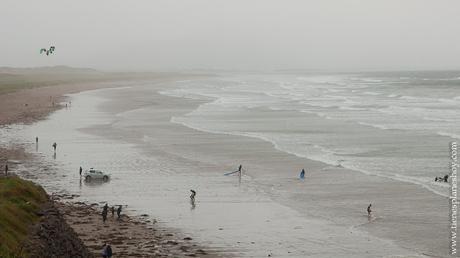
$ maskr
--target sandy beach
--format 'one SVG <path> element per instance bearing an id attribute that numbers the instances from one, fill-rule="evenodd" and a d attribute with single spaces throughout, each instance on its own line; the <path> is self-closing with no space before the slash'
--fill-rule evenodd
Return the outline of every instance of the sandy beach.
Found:
<path id="1" fill-rule="evenodd" d="M 47 149 L 38 148 L 36 155 L 42 159 L 39 167 L 50 166 L 49 170 L 29 169 L 29 176 L 43 185 L 51 192 L 77 195 L 75 201 L 95 203 L 104 201 L 129 204 L 127 212 L 138 215 L 146 214 L 158 221 L 158 225 L 179 230 L 184 237 L 188 236 L 217 252 L 235 256 L 257 256 L 300 257 L 304 256 L 329 257 L 346 253 L 356 257 L 426 256 L 435 257 L 448 257 L 448 244 L 446 230 L 448 223 L 448 200 L 416 185 L 377 176 L 373 176 L 299 157 L 275 149 L 272 144 L 255 138 L 202 132 L 171 122 L 171 118 L 189 113 L 208 100 L 168 97 L 157 92 L 173 87 L 167 83 L 152 82 L 123 88 L 83 92 L 72 96 L 72 109 L 56 111 L 49 119 L 26 128 L 14 136 L 20 139 L 32 139 L 32 134 L 40 134 L 45 147 L 55 140 L 60 143 L 57 157 L 52 157 Z M 85 167 L 94 165 L 111 171 L 113 178 L 108 184 L 79 184 L 76 169 L 81 163 Z M 240 184 L 237 177 L 225 177 L 222 173 L 234 170 L 239 164 L 243 164 L 244 174 Z M 188 198 L 190 188 L 198 191 L 196 206 L 190 206 Z M 299 168 L 307 168 L 307 178 L 304 182 L 296 179 Z M 370 222 L 366 213 L 368 203 L 373 203 L 374 214 Z M 61 125 L 60 133 L 51 135 L 48 130 L 57 124 Z M 279 116 L 296 116 L 288 111 L 279 111 Z M 34 149 L 34 142 L 25 140 L 29 148 Z"/>
<path id="2" fill-rule="evenodd" d="M 155 219 L 150 219 L 148 215 L 132 217 L 123 212 L 122 218 L 118 221 L 111 216 L 105 225 L 101 215 L 102 205 L 72 201 L 76 195 L 62 194 L 58 195 L 48 192 L 51 196 L 52 203 L 43 208 L 43 214 L 51 213 L 41 222 L 41 226 L 31 231 L 32 235 L 41 227 L 46 227 L 50 232 L 38 232 L 37 234 L 50 234 L 54 232 L 59 232 L 61 225 L 57 225 L 55 221 L 63 219 L 71 228 L 92 254 L 78 254 L 84 257 L 99 257 L 101 252 L 103 243 L 110 243 L 116 257 L 165 257 L 169 256 L 180 257 L 221 257 L 222 255 L 200 246 L 190 237 L 177 235 L 173 229 L 157 228 Z M 0 95 L 1 104 L 0 123 L 2 130 L 7 131 L 11 128 L 26 126 L 47 118 L 54 111 L 71 107 L 71 101 L 65 95 L 82 91 L 130 84 L 126 82 L 67 84 L 23 90 Z M 2 145 L 0 149 L 0 163 L 8 162 L 10 175 L 19 175 L 26 179 L 36 179 L 28 169 L 47 171 L 50 167 L 41 165 L 40 159 L 28 148 L 29 143 L 10 139 L 2 138 Z M 27 241 L 27 246 L 33 257 L 40 257 L 46 253 L 37 247 L 41 245 L 46 245 L 46 240 L 42 237 L 31 235 L 32 239 Z M 169 76 L 159 76 L 159 80 L 169 80 Z M 77 250 L 67 252 L 67 255 L 76 254 Z M 65 255 L 65 250 L 60 250 L 61 254 Z M 51 210 L 49 205 L 54 206 Z"/>
<path id="3" fill-rule="evenodd" d="M 100 256 L 102 243 L 111 244 L 115 257 L 166 257 L 170 256 L 177 257 L 214 257 L 219 256 L 215 253 L 209 254 L 201 247 L 194 243 L 192 237 L 184 237 L 180 239 L 173 231 L 164 229 L 159 229 L 154 225 L 155 221 L 150 219 L 148 215 L 143 215 L 132 218 L 123 213 L 121 219 L 117 219 L 117 215 L 108 214 L 108 220 L 103 224 L 101 214 L 103 206 L 96 204 L 87 204 L 79 202 L 69 202 L 69 196 L 61 196 L 57 206 L 67 222 L 89 249 L 95 257 Z"/>

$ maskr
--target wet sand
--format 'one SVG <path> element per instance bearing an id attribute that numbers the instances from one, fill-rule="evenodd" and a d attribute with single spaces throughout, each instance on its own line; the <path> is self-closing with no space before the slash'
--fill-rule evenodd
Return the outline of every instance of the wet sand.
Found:
<path id="1" fill-rule="evenodd" d="M 115 257 L 161 257 L 165 256 L 182 257 L 222 257 L 217 251 L 206 249 L 200 246 L 190 237 L 183 237 L 176 234 L 174 230 L 162 228 L 154 225 L 156 219 L 150 219 L 148 215 L 133 217 L 123 214 L 121 220 L 115 220 L 109 214 L 109 219 L 104 225 L 97 204 L 90 205 L 80 202 L 69 201 L 76 196 L 64 194 L 60 196 L 52 195 L 55 203 L 67 222 L 96 257 L 100 256 L 102 243 L 111 243 Z M 29 89 L 0 95 L 0 127 L 7 131 L 19 124 L 31 124 L 46 118 L 52 112 L 71 105 L 70 101 L 65 95 L 98 88 L 126 86 L 133 82 L 124 81 L 119 83 L 114 82 L 108 83 L 70 84 Z M 38 157 L 33 155 L 28 143 L 9 139 L 2 139 L 0 149 L 0 164 L 3 172 L 5 162 L 8 161 L 10 174 L 17 174 L 27 179 L 33 180 L 37 178 L 33 173 L 37 171 L 46 171 L 50 169 L 50 165 L 43 165 Z M 160 78 L 166 80 L 178 77 L 172 75 Z M 39 142 L 43 142 L 40 137 Z"/>

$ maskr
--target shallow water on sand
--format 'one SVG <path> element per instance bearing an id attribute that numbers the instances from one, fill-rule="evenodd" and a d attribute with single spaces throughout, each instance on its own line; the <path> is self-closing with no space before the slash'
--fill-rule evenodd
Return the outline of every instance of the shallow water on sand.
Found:
<path id="1" fill-rule="evenodd" d="M 232 141 L 225 146 L 215 146 L 209 137 L 221 137 L 197 132 L 169 122 L 172 113 L 191 112 L 192 105 L 171 108 L 169 98 L 157 96 L 155 102 L 129 104 L 131 95 L 148 100 L 158 90 L 148 85 L 130 88 L 95 90 L 72 95 L 72 107 L 55 112 L 48 119 L 29 126 L 17 126 L 2 133 L 9 142 L 26 142 L 31 151 L 35 150 L 34 136 L 39 136 L 39 144 L 35 154 L 42 160 L 39 166 L 23 168 L 29 175 L 51 192 L 64 192 L 80 195 L 79 199 L 91 202 L 102 202 L 107 201 L 111 204 L 127 204 L 127 210 L 135 214 L 148 214 L 157 219 L 161 225 L 178 229 L 213 249 L 221 250 L 239 257 L 265 257 L 270 254 L 277 257 L 292 256 L 336 257 L 345 254 L 356 257 L 369 257 L 413 254 L 390 241 L 375 237 L 348 224 L 339 224 L 323 219 L 311 217 L 274 201 L 264 187 L 259 187 L 259 182 L 250 176 L 244 175 L 240 183 L 237 176 L 222 176 L 233 168 L 219 159 L 219 148 L 232 148 Z M 78 166 L 98 168 L 111 173 L 112 177 L 108 183 L 87 183 L 81 180 L 78 174 Z M 193 152 L 193 148 L 216 149 L 207 160 L 198 153 Z M 198 191 L 195 206 L 191 205 L 189 198 L 190 188 Z M 51 146 L 54 141 L 59 145 L 54 156 Z M 111 109 L 103 106 L 111 104 L 118 108 Z M 268 150 L 254 150 L 258 153 Z M 296 180 L 294 184 L 303 183 Z"/>

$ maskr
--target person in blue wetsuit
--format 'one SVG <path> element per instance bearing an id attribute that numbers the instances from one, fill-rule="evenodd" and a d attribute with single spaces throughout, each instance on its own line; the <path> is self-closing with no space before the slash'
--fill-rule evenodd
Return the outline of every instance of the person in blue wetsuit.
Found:
<path id="1" fill-rule="evenodd" d="M 301 172 L 300 173 L 300 177 L 299 175 L 300 179 L 304 179 L 305 177 L 305 171 L 303 168 Z"/>

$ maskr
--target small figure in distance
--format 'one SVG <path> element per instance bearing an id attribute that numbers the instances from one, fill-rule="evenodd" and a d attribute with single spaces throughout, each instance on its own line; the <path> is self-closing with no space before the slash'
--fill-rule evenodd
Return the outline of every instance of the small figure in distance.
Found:
<path id="1" fill-rule="evenodd" d="M 449 175 L 445 175 L 443 179 L 444 182 L 448 182 Z"/>
<path id="2" fill-rule="evenodd" d="M 35 138 L 36 144 L 38 144 L 38 137 Z"/>
<path id="3" fill-rule="evenodd" d="M 196 191 L 192 190 L 190 190 L 191 192 L 190 198 L 191 210 L 194 210 L 196 206 L 195 203 L 195 201 Z"/>
<path id="4" fill-rule="evenodd" d="M 108 213 L 107 209 L 104 208 L 102 212 L 102 213 L 103 222 L 104 224 L 107 219 L 107 213 Z"/>
<path id="5" fill-rule="evenodd" d="M 372 215 L 372 211 L 371 208 L 372 204 L 368 204 L 370 205 L 367 207 L 368 218 L 370 219 Z"/>
<path id="6" fill-rule="evenodd" d="M 110 244 L 107 244 L 106 250 L 107 258 L 111 258 L 113 254 L 112 255 L 112 250 Z"/>
<path id="7" fill-rule="evenodd" d="M 8 176 L 8 172 L 9 168 L 8 167 L 8 161 L 6 161 L 5 166 L 5 176 Z"/>
<path id="8" fill-rule="evenodd" d="M 103 258 L 107 258 L 108 257 L 107 254 L 107 246 L 105 242 L 103 245 L 102 253 L 101 253 Z"/>
<path id="9" fill-rule="evenodd" d="M 192 190 L 190 190 L 191 192 L 190 198 L 193 203 L 195 201 L 196 191 Z"/>
<path id="10" fill-rule="evenodd" d="M 79 172 L 80 178 L 82 175 L 82 167 L 80 165 Z"/>
<path id="11" fill-rule="evenodd" d="M 449 175 L 445 175 L 444 177 L 435 177 L 435 182 L 448 182 Z"/>
<path id="12" fill-rule="evenodd" d="M 57 144 L 55 141 L 52 146 L 54 148 L 54 152 L 56 152 Z"/>
<path id="13" fill-rule="evenodd" d="M 117 219 L 119 220 L 121 217 L 122 206 L 120 204 L 117 210 Z"/>
<path id="14" fill-rule="evenodd" d="M 304 179 L 305 177 L 305 171 L 303 168 L 301 172 L 300 173 L 299 179 L 300 177 L 300 179 Z"/>
<path id="15" fill-rule="evenodd" d="M 112 205 L 111 210 L 112 217 L 114 217 L 115 211 L 115 206 L 113 206 Z"/>

